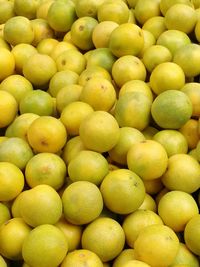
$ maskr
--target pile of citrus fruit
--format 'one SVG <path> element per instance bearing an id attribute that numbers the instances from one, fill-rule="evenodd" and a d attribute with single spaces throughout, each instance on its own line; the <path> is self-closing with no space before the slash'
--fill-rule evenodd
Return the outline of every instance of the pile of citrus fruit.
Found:
<path id="1" fill-rule="evenodd" d="M 0 267 L 200 267 L 200 260 L 200 77 L 200 0 L 0 0 Z"/>

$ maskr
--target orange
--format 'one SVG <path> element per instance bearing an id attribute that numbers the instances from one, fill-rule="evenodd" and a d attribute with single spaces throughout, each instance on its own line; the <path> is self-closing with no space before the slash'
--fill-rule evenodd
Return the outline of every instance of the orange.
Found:
<path id="1" fill-rule="evenodd" d="M 31 23 L 31 21 L 27 18 L 23 16 L 14 16 L 7 20 L 4 27 L 3 35 L 5 40 L 10 44 L 14 46 L 18 44 L 23 43 L 31 44 L 34 38 L 34 32 Z"/>
<path id="2" fill-rule="evenodd" d="M 192 113 L 192 104 L 188 96 L 183 92 L 179 90 L 166 90 L 158 95 L 154 100 L 151 107 L 151 113 L 154 120 L 157 124 L 159 126 L 165 129 L 178 129 L 184 125 L 191 117 Z"/>
<path id="3" fill-rule="evenodd" d="M 64 217 L 71 223 L 76 225 L 80 225 L 87 224 L 91 222 L 99 216 L 103 208 L 103 199 L 101 193 L 99 189 L 94 183 L 87 181 L 76 181 L 67 186 L 62 195 L 62 200 Z M 74 199 L 73 203 L 70 199 Z M 95 202 L 95 206 L 94 208 L 94 204 Z"/>
<path id="4" fill-rule="evenodd" d="M 142 29 L 145 30 L 146 30 L 152 33 L 156 40 L 157 40 L 160 35 L 167 30 L 166 29 L 166 28 L 164 20 L 165 20 L 163 16 L 154 16 L 146 20 L 144 24 L 142 25 Z"/>
<path id="5" fill-rule="evenodd" d="M 53 38 L 54 36 L 54 32 L 52 28 L 51 28 L 46 20 L 41 18 L 38 18 L 31 20 L 31 24 L 34 32 L 34 38 L 32 42 L 32 46 L 33 45 L 36 47 L 41 40 L 48 38 Z"/>
<path id="6" fill-rule="evenodd" d="M 60 42 L 59 41 L 53 38 L 47 38 L 40 40 L 36 47 L 38 52 L 42 54 L 52 55 L 51 54 L 51 53 L 56 45 Z"/>
<path id="7" fill-rule="evenodd" d="M 4 114 L 0 119 L 0 128 L 3 128 L 7 126 L 12 123 L 12 122 L 15 118 L 17 114 L 18 110 L 18 106 L 17 102 L 12 94 L 6 91 L 2 90 L 0 90 L 0 113 L 3 114 Z"/>
<path id="8" fill-rule="evenodd" d="M 114 115 L 120 127 L 133 127 L 139 130 L 140 131 L 147 127 L 150 121 L 150 111 L 152 102 L 151 102 L 147 96 L 142 93 L 138 91 L 132 91 L 134 92 L 125 93 L 124 95 L 120 96 L 116 103 L 114 111 Z"/>
<path id="9" fill-rule="evenodd" d="M 199 236 L 199 232 L 200 218 L 200 214 L 193 216 L 186 225 L 184 232 L 184 238 L 186 246 L 188 247 L 191 252 L 198 256 L 200 255 Z"/>
<path id="10" fill-rule="evenodd" d="M 163 15 L 165 15 L 168 9 L 175 4 L 180 3 L 182 3 L 188 5 L 188 6 L 192 6 L 192 5 L 191 1 L 187 0 L 161 0 L 160 3 L 160 9 Z"/>
<path id="11" fill-rule="evenodd" d="M 83 150 L 71 160 L 68 165 L 68 174 L 70 178 L 73 182 L 78 181 L 88 181 L 93 183 L 97 185 L 100 185 L 103 180 L 104 180 L 106 175 L 108 174 L 109 170 L 108 162 L 107 161 L 103 155 L 97 152 L 88 150 Z"/>
<path id="12" fill-rule="evenodd" d="M 177 64 L 182 68 L 184 72 L 186 77 L 193 77 L 199 75 L 200 71 L 199 65 L 200 59 L 199 53 L 200 49 L 200 48 L 197 44 L 193 43 L 189 43 L 191 44 L 188 44 L 179 48 L 175 53 L 173 58 L 173 62 Z"/>
<path id="13" fill-rule="evenodd" d="M 128 22 L 129 16 L 129 9 L 127 5 L 121 0 L 116 1 L 110 0 L 106 1 L 105 1 L 98 7 L 97 12 L 97 17 L 99 22 L 106 21 L 113 21 L 119 24 L 122 24 Z"/>
<path id="14" fill-rule="evenodd" d="M 60 189 L 63 185 L 65 181 L 66 175 L 66 167 L 65 163 L 58 155 L 51 153 L 38 153 L 31 158 L 27 164 L 25 170 L 25 178 L 28 185 L 32 188 L 40 184 L 47 184 L 54 188 L 56 190 Z"/>
<path id="15" fill-rule="evenodd" d="M 166 30 L 161 33 L 157 40 L 157 44 L 160 45 L 162 45 L 168 48 L 172 54 L 173 55 L 177 50 L 183 46 L 191 43 L 190 37 L 185 33 L 179 30 L 171 29 L 173 30 Z"/>
<path id="16" fill-rule="evenodd" d="M 105 111 L 94 111 L 84 119 L 80 125 L 79 132 L 81 139 L 82 140 L 85 147 L 92 150 L 99 152 L 104 152 L 108 151 L 113 148 L 116 144 L 119 138 L 120 133 L 119 130 L 119 126 L 115 118 L 109 113 Z"/>
<path id="17" fill-rule="evenodd" d="M 31 148 L 27 142 L 21 138 L 19 137 L 11 137 L 9 138 L 0 144 L 0 161 L 3 162 L 8 162 L 13 163 L 17 167 L 23 171 L 28 161 L 32 158 L 33 154 L 33 152 Z"/>
<path id="18" fill-rule="evenodd" d="M 17 16 L 18 15 L 23 16 L 28 18 L 29 19 L 35 19 L 36 15 L 36 11 L 40 3 L 41 2 L 37 0 L 31 1 L 17 0 L 15 1 L 14 2 L 14 10 Z"/>
<path id="19" fill-rule="evenodd" d="M 7 77 L 13 74 L 14 74 L 15 64 L 15 60 L 13 55 L 9 50 L 4 47 L 0 47 L 0 55 L 1 59 L 0 64 L 0 69 L 2 70 L 0 74 L 0 82 Z"/>
<path id="20" fill-rule="evenodd" d="M 143 183 L 140 177 L 136 175 L 136 173 L 126 169 L 119 169 L 110 172 L 105 176 L 101 184 L 100 188 L 104 201 L 105 206 L 110 210 L 118 214 L 128 214 L 136 210 L 142 203 L 144 199 L 145 195 L 145 188 Z"/>
<path id="21" fill-rule="evenodd" d="M 0 18 L 0 24 L 4 24 L 9 18 L 10 20 L 10 18 L 15 16 L 14 7 L 14 3 L 11 1 L 2 1 L 1 3 Z"/>
<path id="22" fill-rule="evenodd" d="M 162 266 L 169 266 L 173 261 L 178 251 L 179 247 L 179 241 L 177 236 L 173 230 L 169 227 L 165 225 L 159 224 L 153 224 L 155 225 L 150 225 L 144 228 L 139 234 L 134 244 L 134 248 L 136 259 L 143 261 L 148 264 L 152 267 Z"/>
<path id="23" fill-rule="evenodd" d="M 198 207 L 196 202 L 194 198 L 188 193 L 180 191 L 174 190 L 169 192 L 168 192 L 163 196 L 161 198 L 158 205 L 158 213 L 162 220 L 163 220 L 164 224 L 168 226 L 176 232 L 180 232 L 184 231 L 186 225 L 189 220 L 198 213 Z"/>
<path id="24" fill-rule="evenodd" d="M 140 80 L 145 81 L 146 77 L 146 69 L 143 63 L 138 57 L 131 55 L 126 55 L 117 59 L 114 63 L 112 69 L 112 75 L 115 82 L 118 87 L 120 87 L 124 85 L 127 82 L 131 80 Z"/>
<path id="25" fill-rule="evenodd" d="M 114 259 L 113 263 L 113 267 L 121 267 L 122 265 L 123 264 L 131 260 L 134 260 L 135 258 L 134 253 L 134 249 L 128 248 L 124 248 L 120 254 Z"/>
<path id="26" fill-rule="evenodd" d="M 162 62 L 156 66 L 152 71 L 150 77 L 150 86 L 153 92 L 157 95 L 167 90 L 179 90 L 184 86 L 185 82 L 185 76 L 183 71 L 181 67 L 177 64 L 173 62 Z"/>
<path id="27" fill-rule="evenodd" d="M 67 32 L 71 27 L 73 23 L 76 19 L 76 14 L 74 4 L 70 1 L 54 1 L 50 6 L 48 10 L 47 17 L 47 21 L 51 28 L 56 31 L 61 32 Z"/>
<path id="28" fill-rule="evenodd" d="M 95 27 L 98 23 L 98 22 L 95 18 L 85 16 L 87 17 L 83 17 L 79 18 L 72 24 L 71 29 L 71 39 L 74 45 L 81 49 L 82 50 L 86 51 L 91 50 L 94 46 L 93 42 L 92 41 L 92 33 Z"/>
<path id="29" fill-rule="evenodd" d="M 153 140 L 146 140 L 133 144 L 128 151 L 127 156 L 127 164 L 129 169 L 134 172 L 138 175 L 144 180 L 151 180 L 156 179 L 162 176 L 165 172 L 167 168 L 168 164 L 168 158 L 167 153 L 163 146 L 159 143 Z"/>
<path id="30" fill-rule="evenodd" d="M 65 127 L 62 123 L 61 121 L 56 118 L 49 116 L 42 116 L 33 121 L 33 122 L 28 129 L 27 134 L 28 141 L 30 145 L 35 151 L 40 152 L 45 152 L 56 153 L 60 151 L 64 146 L 66 142 L 67 138 L 67 133 Z"/>
<path id="31" fill-rule="evenodd" d="M 186 4 L 178 3 L 173 5 L 167 10 L 167 11 L 165 15 L 165 24 L 168 30 L 169 29 L 179 30 L 186 33 L 187 34 L 191 33 L 195 27 L 197 20 L 196 12 L 194 8 Z M 187 23 L 184 22 L 187 21 Z"/>
<path id="32" fill-rule="evenodd" d="M 137 56 L 142 49 L 144 44 L 144 38 L 143 33 L 140 27 L 135 24 L 131 23 L 123 23 L 114 29 L 110 35 L 109 43 L 109 47 L 111 51 L 115 56 L 119 57 L 127 55 L 132 55 Z"/>
<path id="33" fill-rule="evenodd" d="M 160 1 L 142 0 L 138 0 L 135 6 L 135 11 L 134 13 L 137 21 L 138 21 L 140 25 L 143 25 L 148 19 L 152 17 L 159 16 L 160 14 L 160 10 L 159 3 Z"/>
<path id="34" fill-rule="evenodd" d="M 108 47 L 109 45 L 110 34 L 111 34 L 113 30 L 119 26 L 119 24 L 113 21 L 101 21 L 103 22 L 99 22 L 94 28 L 92 34 L 92 40 L 95 47 L 95 48 Z"/>
<path id="35" fill-rule="evenodd" d="M 82 248 L 90 250 L 98 255 L 100 259 L 104 262 L 106 262 L 112 260 L 117 256 L 118 256 L 123 249 L 125 242 L 125 235 L 123 229 L 119 223 L 115 220 L 107 217 L 99 217 L 90 223 L 86 226 L 83 232 L 81 241 L 82 247 Z"/>
<path id="36" fill-rule="evenodd" d="M 185 137 L 187 141 L 189 150 L 190 149 L 194 149 L 196 147 L 199 140 L 198 125 L 198 120 L 194 119 L 191 119 L 187 121 L 179 130 Z"/>
<path id="37" fill-rule="evenodd" d="M 196 191 L 199 187 L 199 179 L 198 179 L 200 171 L 200 167 L 198 161 L 190 155 L 186 154 L 177 154 L 170 157 L 168 163 L 168 167 L 166 171 L 162 177 L 162 183 L 170 190 L 178 190 L 183 191 L 187 193 L 192 193 Z"/>
<path id="38" fill-rule="evenodd" d="M 112 108 L 115 103 L 116 99 L 116 92 L 114 87 L 111 82 L 106 79 L 95 77 L 94 77 L 85 83 L 85 84 L 82 89 L 80 96 L 80 101 L 84 102 L 91 106 L 94 110 L 99 110 L 108 111 Z M 98 100 L 101 99 L 101 101 Z"/>
<path id="39" fill-rule="evenodd" d="M 8 162 L 0 162 L 0 171 L 1 175 L 0 182 L 1 187 L 0 194 L 0 201 L 8 201 L 12 200 L 20 194 L 23 189 L 24 185 L 24 176 L 21 170 L 16 166 L 12 163 Z"/>
<path id="40" fill-rule="evenodd" d="M 11 220 L 11 213 L 9 209 L 4 203 L 0 203 L 0 209 L 1 213 L 0 220 L 0 226 L 5 222 L 9 220 L 10 218 Z"/>
<path id="41" fill-rule="evenodd" d="M 103 0 L 98 1 L 94 0 L 78 0 L 80 1 L 76 1 L 75 7 L 76 13 L 78 17 L 83 17 L 87 16 L 96 18 L 97 14 L 98 7 L 105 1 Z"/>

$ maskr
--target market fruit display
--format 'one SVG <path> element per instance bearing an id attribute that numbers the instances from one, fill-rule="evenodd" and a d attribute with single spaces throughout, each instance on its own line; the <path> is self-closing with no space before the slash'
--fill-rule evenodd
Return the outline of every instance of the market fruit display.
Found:
<path id="1" fill-rule="evenodd" d="M 200 267 L 200 61 L 200 0 L 10 0 L 0 0 L 0 267 Z"/>

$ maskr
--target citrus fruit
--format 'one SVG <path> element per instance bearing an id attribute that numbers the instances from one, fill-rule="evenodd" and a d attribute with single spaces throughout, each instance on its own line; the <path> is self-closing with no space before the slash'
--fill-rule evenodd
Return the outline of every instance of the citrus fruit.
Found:
<path id="1" fill-rule="evenodd" d="M 40 184 L 47 184 L 54 188 L 56 190 L 57 190 L 61 188 L 65 181 L 66 175 L 66 166 L 64 162 L 58 155 L 51 153 L 41 153 L 34 155 L 29 161 L 26 166 L 25 171 L 25 178 L 28 185 L 32 188 Z"/>
<path id="2" fill-rule="evenodd" d="M 109 111 L 113 106 L 116 100 L 116 92 L 114 87 L 112 83 L 106 79 L 104 78 L 94 77 L 92 78 L 86 82 L 81 91 L 80 98 L 81 101 L 86 103 L 92 107 L 95 110 Z M 98 100 L 101 99 L 101 101 Z"/>
<path id="3" fill-rule="evenodd" d="M 55 189 L 51 186 L 46 184 L 40 184 L 24 192 L 20 200 L 19 205 L 20 212 L 21 216 L 27 224 L 33 227 L 44 224 L 55 224 L 60 218 L 62 214 L 62 202 L 59 195 Z"/>
<path id="4" fill-rule="evenodd" d="M 192 5 L 191 1 L 187 0 L 161 0 L 160 3 L 160 9 L 163 15 L 165 15 L 168 9 L 172 6 L 179 3 L 185 4 L 191 6 L 192 6 Z"/>
<path id="5" fill-rule="evenodd" d="M 78 79 L 78 84 L 82 86 L 84 86 L 87 81 L 94 77 L 104 78 L 110 81 L 112 80 L 111 77 L 110 73 L 104 68 L 99 66 L 90 66 L 92 67 L 87 67 L 80 75 Z"/>
<path id="6" fill-rule="evenodd" d="M 159 16 L 160 14 L 160 10 L 159 3 L 160 1 L 142 0 L 138 0 L 135 6 L 135 11 L 134 13 L 137 21 L 138 21 L 140 25 L 143 25 L 148 19 L 152 17 Z"/>
<path id="7" fill-rule="evenodd" d="M 111 159 L 115 162 L 120 164 L 125 165 L 127 164 L 127 153 L 132 144 L 145 140 L 145 138 L 143 134 L 137 129 L 132 127 L 121 127 L 120 130 L 120 136 L 118 141 L 116 145 L 108 152 Z"/>
<path id="8" fill-rule="evenodd" d="M 54 36 L 54 32 L 52 28 L 51 28 L 46 20 L 41 18 L 38 18 L 31 20 L 31 24 L 34 32 L 34 38 L 32 42 L 32 45 L 36 47 L 39 43 L 42 40 L 48 38 L 53 38 Z"/>
<path id="9" fill-rule="evenodd" d="M 55 225 L 57 227 L 63 232 L 67 239 L 68 245 L 68 252 L 73 251 L 79 248 L 80 247 L 81 237 L 83 229 L 83 227 L 79 225 L 75 225 L 70 223 L 62 216 L 59 220 Z"/>
<path id="10" fill-rule="evenodd" d="M 200 171 L 200 167 L 198 161 L 191 156 L 192 155 L 184 154 L 178 154 L 171 156 L 168 161 L 168 167 L 166 171 L 162 177 L 162 183 L 170 190 L 178 190 L 183 191 L 187 193 L 192 193 L 196 191 L 199 187 L 199 179 L 198 179 Z"/>
<path id="11" fill-rule="evenodd" d="M 141 210 L 150 210 L 154 212 L 157 212 L 157 205 L 154 199 L 154 197 L 147 193 L 145 193 L 145 197 L 142 203 L 138 209 Z"/>
<path id="12" fill-rule="evenodd" d="M 197 18 L 196 13 L 194 8 L 186 4 L 178 3 L 176 4 L 175 4 L 168 9 L 165 15 L 165 24 L 167 28 L 168 29 L 172 29 L 179 30 L 188 34 L 192 32 L 196 24 L 197 20 Z M 187 23 L 184 22 L 187 21 Z"/>
<path id="13" fill-rule="evenodd" d="M 179 90 L 166 90 L 159 94 L 154 100 L 151 107 L 151 113 L 154 120 L 157 124 L 159 126 L 165 129 L 178 129 L 181 127 L 191 118 L 192 114 L 192 104 L 188 96 L 183 92 Z"/>
<path id="14" fill-rule="evenodd" d="M 57 39 L 51 38 L 47 38 L 40 40 L 36 47 L 38 52 L 42 54 L 44 54 L 51 55 L 51 54 L 53 50 L 59 42 Z"/>
<path id="15" fill-rule="evenodd" d="M 123 1 L 119 0 L 118 1 L 108 0 L 110 1 L 105 1 L 98 7 L 97 12 L 97 17 L 99 22 L 106 21 L 111 21 L 121 24 L 128 22 L 129 16 L 129 9 L 127 5 Z"/>
<path id="16" fill-rule="evenodd" d="M 139 80 L 131 80 L 127 82 L 120 88 L 119 93 L 119 97 L 120 97 L 125 94 L 129 92 L 132 92 L 137 91 L 143 93 L 153 102 L 153 94 L 151 88 L 150 89 L 149 84 L 143 81 Z"/>
<path id="17" fill-rule="evenodd" d="M 53 45 L 53 46 L 50 53 L 48 54 L 56 61 L 57 58 L 62 52 L 73 49 L 77 50 L 76 46 L 70 42 L 63 41 L 59 41 L 57 44 Z"/>
<path id="18" fill-rule="evenodd" d="M 74 4 L 70 1 L 54 1 L 50 6 L 47 13 L 47 20 L 51 28 L 59 32 L 67 32 L 71 27 L 73 23 L 76 19 L 76 14 Z"/>
<path id="19" fill-rule="evenodd" d="M 155 67 L 151 73 L 150 78 L 150 86 L 154 93 L 157 95 L 167 90 L 179 90 L 184 86 L 185 82 L 185 77 L 184 73 L 182 69 L 178 64 L 171 62 L 164 62 L 159 64 Z"/>
<path id="20" fill-rule="evenodd" d="M 83 249 L 87 249 L 97 254 L 102 261 L 105 262 L 112 260 L 117 256 L 118 256 L 123 249 L 125 242 L 125 235 L 123 230 L 120 224 L 115 220 L 111 218 L 104 217 L 100 217 L 88 224 L 85 228 L 83 232 L 81 241 Z"/>
<path id="21" fill-rule="evenodd" d="M 8 91 L 10 93 L 14 96 L 17 102 L 18 103 L 25 94 L 27 92 L 33 90 L 33 86 L 32 85 L 24 76 L 18 74 L 14 74 L 9 76 L 2 81 L 0 85 L 0 90 Z"/>
<path id="22" fill-rule="evenodd" d="M 2 70 L 0 74 L 0 82 L 2 81 L 9 76 L 13 74 L 14 74 L 15 66 L 15 60 L 13 55 L 8 49 L 4 47 L 0 47 L 0 58 L 1 56 L 0 66 L 1 70 Z"/>
<path id="23" fill-rule="evenodd" d="M 75 49 L 70 49 L 61 53 L 56 59 L 56 63 L 58 71 L 66 70 L 67 69 L 76 72 L 77 74 L 81 74 L 81 72 L 85 69 L 86 65 L 86 60 L 83 54 L 77 50 Z"/>
<path id="24" fill-rule="evenodd" d="M 42 116 L 34 120 L 34 121 L 30 126 L 27 132 L 27 135 L 28 141 L 30 145 L 35 151 L 40 152 L 45 152 L 56 153 L 60 151 L 62 149 L 66 142 L 67 137 L 67 133 L 65 127 L 62 123 L 61 121 L 56 118 L 49 116 Z"/>
<path id="25" fill-rule="evenodd" d="M 182 68 L 184 72 L 186 77 L 192 77 L 197 76 L 200 72 L 199 64 L 200 60 L 199 53 L 200 49 L 198 45 L 194 43 L 189 43 L 191 44 L 188 44 L 179 48 L 174 55 L 173 60 L 173 62 L 177 64 Z"/>
<path id="26" fill-rule="evenodd" d="M 56 97 L 59 90 L 65 86 L 69 85 L 76 84 L 78 83 L 79 75 L 75 72 L 68 69 L 66 70 L 64 70 L 56 72 L 51 78 L 49 82 L 49 86 L 48 91 L 49 92 L 51 96 Z"/>
<path id="27" fill-rule="evenodd" d="M 87 16 L 96 18 L 97 14 L 98 7 L 105 1 L 103 0 L 98 1 L 92 0 L 81 0 L 76 2 L 75 7 L 76 13 L 78 17 L 82 17 Z"/>
<path id="28" fill-rule="evenodd" d="M 158 205 L 158 213 L 162 220 L 163 220 L 164 224 L 168 226 L 176 232 L 180 232 L 184 231 L 185 227 L 185 226 L 190 219 L 197 214 L 198 214 L 198 208 L 197 203 L 196 203 L 194 198 L 188 193 L 180 191 L 174 190 L 169 192 L 168 192 L 163 196 L 161 198 Z"/>
<path id="29" fill-rule="evenodd" d="M 126 55 L 117 59 L 114 63 L 112 69 L 112 75 L 114 80 L 118 87 L 120 87 L 124 85 L 127 82 L 131 80 L 140 80 L 145 81 L 146 77 L 146 71 L 145 67 L 143 63 L 138 57 L 131 55 Z"/>
<path id="30" fill-rule="evenodd" d="M 29 1 L 19 0 L 15 0 L 14 3 L 14 10 L 16 15 L 21 16 L 27 17 L 29 19 L 34 19 L 36 16 L 36 11 L 41 1 L 39 0 Z"/>
<path id="31" fill-rule="evenodd" d="M 22 248 L 22 252 L 23 258 L 28 265 L 33 266 L 48 267 L 50 266 L 55 267 L 59 265 L 63 260 L 68 250 L 68 246 L 66 238 L 63 232 L 54 225 L 45 224 L 34 228 L 27 237 L 24 241 Z"/>
<path id="32" fill-rule="evenodd" d="M 134 244 L 134 248 L 136 259 L 143 261 L 153 267 L 160 266 L 164 263 L 166 266 L 172 263 L 178 251 L 179 247 L 179 240 L 177 236 L 173 230 L 169 227 L 165 225 L 159 224 L 153 224 L 155 225 L 150 225 L 144 228 L 139 234 Z"/>
<path id="33" fill-rule="evenodd" d="M 64 216 L 67 220 L 73 224 L 78 225 L 88 224 L 99 216 L 103 208 L 103 201 L 101 193 L 98 187 L 93 183 L 86 181 L 76 181 L 69 185 L 64 191 L 62 195 L 62 199 Z M 70 201 L 73 199 L 73 202 Z M 94 208 L 94 204 L 95 202 L 95 206 Z"/>
<path id="34" fill-rule="evenodd" d="M 70 136 L 74 136 L 79 135 L 79 128 L 81 123 L 87 116 L 93 112 L 94 112 L 93 107 L 88 104 L 84 102 L 79 101 L 75 101 L 71 103 L 70 103 L 65 107 L 64 108 L 61 113 L 60 119 L 63 124 L 66 128 L 67 132 Z"/>
<path id="35" fill-rule="evenodd" d="M 132 127 L 137 129 L 140 131 L 147 127 L 150 121 L 150 115 L 151 105 L 152 103 L 147 96 L 142 93 L 138 91 L 134 91 L 125 94 L 119 97 L 116 103 L 114 111 L 114 115 L 120 127 Z"/>
<path id="36" fill-rule="evenodd" d="M 163 146 L 159 143 L 157 141 L 151 140 L 146 140 L 133 144 L 128 151 L 127 156 L 127 164 L 129 169 L 137 174 L 144 180 L 151 180 L 156 179 L 160 177 L 164 174 L 167 168 L 168 164 L 168 158 L 167 153 Z"/>
<path id="37" fill-rule="evenodd" d="M 78 267 L 85 266 L 83 265 L 90 267 L 103 267 L 103 264 L 99 257 L 93 252 L 89 250 L 85 249 L 78 249 L 76 250 L 71 252 L 67 254 L 63 261 L 61 265 L 61 267 L 72 267 L 75 265 Z"/>
<path id="38" fill-rule="evenodd" d="M 186 246 L 190 249 L 189 250 L 193 252 L 194 254 L 199 256 L 200 255 L 199 238 L 199 232 L 200 218 L 200 214 L 193 216 L 188 222 L 185 227 L 184 232 L 184 238 Z"/>
<path id="39" fill-rule="evenodd" d="M 127 262 L 122 265 L 122 267 L 150 267 L 150 265 L 142 261 L 136 260 L 131 260 Z"/>
<path id="40" fill-rule="evenodd" d="M 157 40 L 157 44 L 160 45 L 167 47 L 170 51 L 172 55 L 173 56 L 177 50 L 183 46 L 191 43 L 190 37 L 185 33 L 179 30 L 171 29 L 173 30 L 166 30 L 161 33 Z"/>
<path id="41" fill-rule="evenodd" d="M 113 116 L 109 113 L 105 111 L 94 111 L 83 120 L 80 125 L 79 132 L 81 139 L 82 140 L 85 147 L 92 150 L 99 152 L 104 152 L 108 151 L 113 148 L 116 144 L 118 140 L 120 134 L 119 130 L 119 126 L 117 122 Z"/>
<path id="42" fill-rule="evenodd" d="M 72 85 L 67 85 L 61 88 L 58 92 L 56 96 L 56 107 L 59 113 L 61 113 L 65 106 L 66 106 L 70 103 L 75 102 L 73 101 L 78 101 L 80 99 L 80 95 L 82 90 L 82 86 L 77 84 L 70 84 Z"/>
<path id="43" fill-rule="evenodd" d="M 142 49 L 144 44 L 144 41 L 143 32 L 140 27 L 135 24 L 131 23 L 123 23 L 114 29 L 110 35 L 109 42 L 109 47 L 111 51 L 115 56 L 119 57 L 127 55 L 132 55 L 137 56 Z"/>
<path id="44" fill-rule="evenodd" d="M 198 120 L 192 119 L 189 120 L 178 130 L 182 133 L 186 139 L 188 144 L 188 148 L 190 149 L 194 149 L 196 147 L 199 140 L 198 125 Z"/>
<path id="45" fill-rule="evenodd" d="M 142 30 L 142 31 L 144 39 L 144 43 L 143 47 L 140 51 L 138 55 L 139 58 L 142 58 L 147 48 L 151 47 L 151 46 L 156 44 L 156 40 L 154 36 L 150 31 L 143 29 Z"/>
<path id="46" fill-rule="evenodd" d="M 166 31 L 165 21 L 164 17 L 160 15 L 161 16 L 155 16 L 151 17 L 145 21 L 146 22 L 142 25 L 142 29 L 145 30 L 146 30 L 152 33 L 155 38 L 156 41 L 160 35 L 164 32 Z"/>
<path id="47" fill-rule="evenodd" d="M 0 215 L 1 213 L 0 218 L 0 226 L 5 222 L 9 220 L 10 218 L 11 220 L 11 213 L 9 209 L 4 203 L 0 203 Z"/>
<path id="48" fill-rule="evenodd" d="M 10 18 L 15 16 L 14 7 L 14 3 L 11 1 L 2 1 L 1 5 L 0 16 L 0 24 L 4 24 L 9 18 L 10 20 Z"/>
<path id="49" fill-rule="evenodd" d="M 27 18 L 23 16 L 14 16 L 7 20 L 4 27 L 3 36 L 6 41 L 10 44 L 15 46 L 16 45 L 22 43 L 24 43 L 31 44 L 34 38 L 34 32 L 31 23 L 31 21 Z"/>
<path id="50" fill-rule="evenodd" d="M 80 151 L 84 150 L 85 148 L 81 139 L 79 135 L 77 136 L 70 138 L 64 147 L 62 153 L 62 157 L 66 164 L 68 165 L 71 160 L 77 155 L 78 155 Z"/>
<path id="51" fill-rule="evenodd" d="M 3 128 L 9 125 L 15 118 L 17 114 L 18 108 L 17 102 L 12 94 L 6 91 L 2 90 L 0 90 L 0 113 L 5 115 L 0 117 L 0 128 Z"/>
<path id="52" fill-rule="evenodd" d="M 94 28 L 92 34 L 92 40 L 95 47 L 95 48 L 108 47 L 109 45 L 110 34 L 111 34 L 113 30 L 119 26 L 119 24 L 113 21 L 101 21 L 103 22 L 99 22 Z"/>
<path id="53" fill-rule="evenodd" d="M 150 73 L 151 73 L 156 66 L 160 64 L 165 62 L 169 62 L 172 60 L 172 56 L 171 53 L 167 47 L 159 45 L 153 45 L 149 47 L 145 50 L 145 51 L 143 55 L 142 60 L 145 66 Z"/>
<path id="54" fill-rule="evenodd" d="M 98 22 L 95 18 L 86 16 L 85 17 L 81 17 L 79 18 L 75 21 L 74 22 L 71 27 L 71 39 L 73 43 L 76 46 L 82 50 L 87 51 L 93 48 L 94 46 L 93 42 L 92 41 L 92 34 L 93 30 L 98 23 Z"/>
<path id="55" fill-rule="evenodd" d="M 55 61 L 48 55 L 37 53 L 28 58 L 28 59 L 23 66 L 23 74 L 33 85 L 37 87 L 42 88 L 47 86 L 50 80 L 56 72 L 57 70 Z"/>
<path id="56" fill-rule="evenodd" d="M 8 162 L 13 163 L 17 167 L 23 171 L 28 161 L 32 158 L 33 154 L 33 152 L 31 148 L 27 142 L 21 138 L 19 137 L 11 137 L 9 138 L 0 144 L 0 162 Z"/>
<path id="57" fill-rule="evenodd" d="M 120 214 L 127 214 L 132 212 L 138 208 L 142 203 L 144 199 L 145 195 L 145 189 L 142 180 L 136 174 L 129 170 L 124 169 L 115 170 L 108 173 L 104 178 L 101 184 L 100 188 L 104 201 L 106 207 L 113 212 Z"/>
<path id="58" fill-rule="evenodd" d="M 183 153 L 187 154 L 188 150 L 188 145 L 187 141 L 185 137 L 180 131 L 176 130 L 162 130 L 158 132 L 153 136 L 153 139 L 163 145 L 169 157 L 175 154 Z"/>
<path id="59" fill-rule="evenodd" d="M 198 259 L 197 256 L 192 253 L 185 244 L 185 243 L 180 242 L 179 247 L 179 249 L 177 254 L 172 264 L 172 266 L 180 266 L 180 267 L 185 264 L 188 266 L 194 267 L 198 267 L 199 265 Z"/>
<path id="60" fill-rule="evenodd" d="M 150 225 L 159 224 L 163 224 L 163 222 L 159 215 L 154 212 L 150 210 L 135 210 L 135 211 L 127 215 L 124 219 L 122 225 L 123 229 L 125 233 L 126 239 L 126 243 L 132 248 L 134 248 L 134 244 L 140 232 L 142 232 L 145 227 Z"/>
<path id="61" fill-rule="evenodd" d="M 22 75 L 23 73 L 23 67 L 26 62 L 30 56 L 37 53 L 38 52 L 36 48 L 33 45 L 25 43 L 19 43 L 12 48 L 11 53 L 13 54 L 15 61 L 15 69 L 17 73 Z"/>
<path id="62" fill-rule="evenodd" d="M 22 258 L 22 246 L 24 241 L 29 234 L 31 230 L 31 227 L 30 227 L 24 222 L 22 218 L 12 218 L 0 226 L 0 239 L 1 237 L 0 251 L 1 255 L 8 259 L 13 260 L 21 260 Z"/>
<path id="63" fill-rule="evenodd" d="M 0 263 L 2 267 L 8 267 L 7 262 L 0 254 Z"/>
<path id="64" fill-rule="evenodd" d="M 109 168 L 108 163 L 104 156 L 101 154 L 97 152 L 88 150 L 83 150 L 71 160 L 68 165 L 68 174 L 71 180 L 74 181 L 82 181 L 80 180 L 92 182 L 97 185 L 99 185 L 108 173 L 109 172 Z"/>
<path id="65" fill-rule="evenodd" d="M 135 258 L 134 253 L 134 249 L 128 248 L 124 248 L 126 249 L 123 249 L 121 253 L 114 259 L 113 263 L 113 267 L 121 267 L 122 265 L 123 264 L 131 260 L 134 260 Z"/>
<path id="66" fill-rule="evenodd" d="M 39 4 L 36 10 L 36 18 L 42 18 L 47 20 L 48 11 L 51 5 L 54 1 L 55 0 L 46 0 L 44 1 L 42 0 Z"/>
<path id="67" fill-rule="evenodd" d="M 0 182 L 1 186 L 0 195 L 0 200 L 3 201 L 8 201 L 12 200 L 18 196 L 22 191 L 23 190 L 25 181 L 24 176 L 22 172 L 18 167 L 13 164 L 9 162 L 0 162 L 0 171 L 1 175 Z"/>
<path id="68" fill-rule="evenodd" d="M 39 115 L 32 113 L 24 113 L 24 114 L 17 116 L 11 124 L 6 128 L 5 135 L 7 137 L 19 137 L 23 139 L 28 142 L 27 137 L 27 131 L 29 127 L 34 120 L 39 117 Z"/>
<path id="69" fill-rule="evenodd" d="M 19 102 L 19 108 L 20 114 L 29 113 L 33 113 L 42 116 L 49 116 L 53 114 L 54 105 L 53 100 L 53 98 L 46 92 L 42 90 L 38 89 L 34 90 L 32 90 L 28 92 L 26 92 Z"/>

